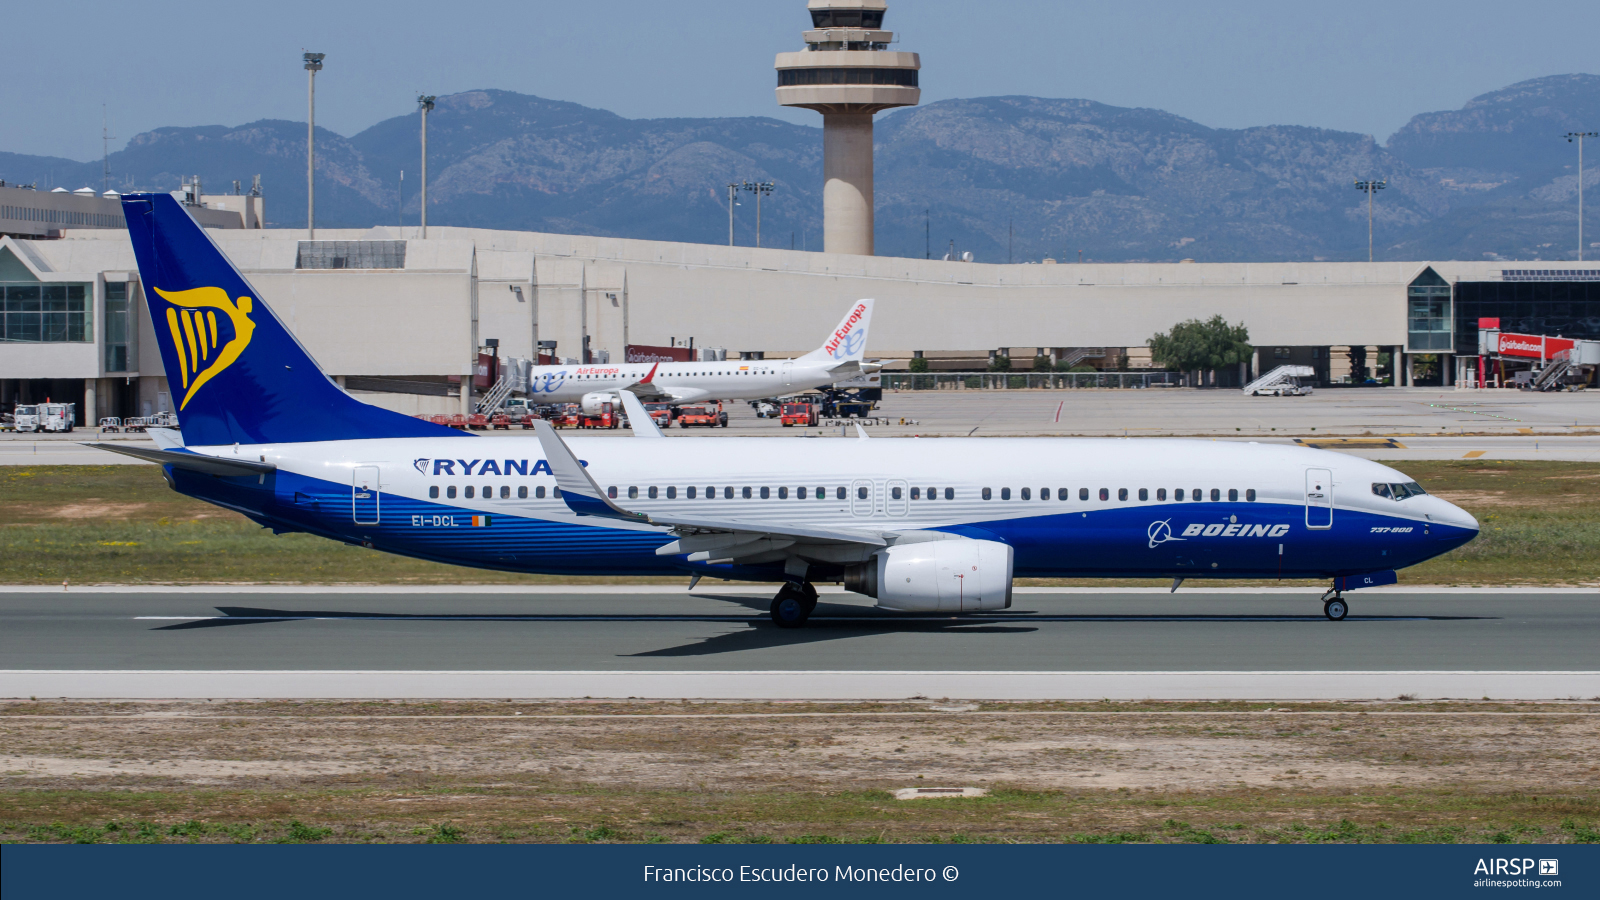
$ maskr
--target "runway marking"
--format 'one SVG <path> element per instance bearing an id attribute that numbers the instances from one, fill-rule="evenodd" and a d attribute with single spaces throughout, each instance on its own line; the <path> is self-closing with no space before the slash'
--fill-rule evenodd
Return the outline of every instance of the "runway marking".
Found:
<path id="1" fill-rule="evenodd" d="M 1480 450 L 1468 451 L 1463 457 L 1465 459 L 1475 459 L 1485 455 L 1486 451 Z"/>
<path id="2" fill-rule="evenodd" d="M 184 616 L 134 616 L 133 621 L 243 622 L 346 621 L 422 622 L 717 622 L 746 623 L 766 620 L 768 615 L 757 613 L 746 615 L 589 614 L 437 615 L 395 613 L 364 615 Z M 1100 622 L 1284 622 L 1321 621 L 1326 617 L 1318 614 L 1261 616 L 1215 614 L 1167 615 L 1019 615 L 1005 616 L 988 615 L 926 616 L 869 614 L 857 616 L 810 616 L 809 622 L 932 622 L 955 623 Z M 1432 621 L 1483 618 L 1462 616 L 1350 616 L 1345 621 Z"/>

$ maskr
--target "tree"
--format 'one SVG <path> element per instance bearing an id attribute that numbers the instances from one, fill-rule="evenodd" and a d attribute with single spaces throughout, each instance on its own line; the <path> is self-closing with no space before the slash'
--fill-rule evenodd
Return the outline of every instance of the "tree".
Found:
<path id="1" fill-rule="evenodd" d="M 1214 371 L 1229 365 L 1236 365 L 1250 359 L 1254 349 L 1248 342 L 1248 331 L 1243 323 L 1232 327 L 1218 314 L 1205 322 L 1197 319 L 1176 324 L 1169 333 L 1158 333 L 1147 341 L 1153 361 L 1173 371 L 1185 372 Z"/>
<path id="2" fill-rule="evenodd" d="M 996 354 L 991 360 L 988 366 L 989 371 L 998 372 L 1005 372 L 1011 370 L 1011 361 L 1009 356 Z"/>
<path id="3" fill-rule="evenodd" d="M 913 357 L 909 362 L 908 367 L 910 372 L 915 373 L 926 373 L 929 368 L 928 360 L 923 357 Z"/>

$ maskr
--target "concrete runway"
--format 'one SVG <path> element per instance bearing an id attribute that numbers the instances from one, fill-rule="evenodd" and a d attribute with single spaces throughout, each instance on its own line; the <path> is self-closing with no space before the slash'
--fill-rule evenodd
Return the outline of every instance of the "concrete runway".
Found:
<path id="1" fill-rule="evenodd" d="M 1323 619 L 1315 591 L 1236 590 L 1020 592 L 1012 610 L 968 618 L 885 613 L 853 595 L 827 591 L 808 628 L 787 631 L 767 623 L 765 592 L 727 589 L 686 594 L 678 589 L 484 591 L 466 587 L 430 592 L 140 590 L 123 592 L 5 590 L 0 599 L 0 696 L 185 697 L 609 696 L 849 699 L 921 696 L 983 698 L 1392 698 L 1396 696 L 1545 699 L 1600 696 L 1600 591 L 1487 590 L 1376 591 L 1351 594 L 1352 616 L 1340 624 Z"/>
<path id="2" fill-rule="evenodd" d="M 883 436 L 985 436 L 1192 436 L 1285 443 L 1302 440 L 1368 439 L 1329 447 L 1381 460 L 1476 458 L 1600 461 L 1600 392 L 1537 394 L 1512 391 L 1468 391 L 1409 389 L 1349 389 L 1320 391 L 1309 397 L 1247 397 L 1234 390 L 1151 389 L 1147 390 L 1089 390 L 939 391 L 887 393 L 877 413 L 892 424 L 869 426 L 870 433 Z M 100 440 L 91 430 L 66 435 L 0 435 L 0 465 L 144 464 L 134 459 L 81 446 L 75 442 Z M 730 425 L 727 429 L 669 430 L 669 436 L 840 437 L 841 428 L 784 428 L 776 421 L 757 418 L 747 403 L 729 403 Z M 627 430 L 575 432 L 586 435 L 628 438 Z M 153 447 L 142 435 L 106 435 L 107 440 L 134 440 Z M 493 433 L 534 440 L 532 430 Z M 854 437 L 854 429 L 843 429 L 843 436 Z"/>

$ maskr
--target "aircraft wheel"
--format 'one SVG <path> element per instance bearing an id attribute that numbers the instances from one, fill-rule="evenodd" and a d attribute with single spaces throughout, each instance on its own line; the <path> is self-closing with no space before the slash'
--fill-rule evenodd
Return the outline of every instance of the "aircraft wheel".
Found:
<path id="1" fill-rule="evenodd" d="M 773 599 L 770 608 L 770 614 L 773 622 L 781 628 L 798 628 L 805 624 L 814 606 L 814 601 L 809 602 L 805 593 L 791 585 L 786 584 Z"/>
<path id="2" fill-rule="evenodd" d="M 1326 601 L 1324 605 L 1324 612 L 1326 617 L 1332 621 L 1340 621 L 1344 620 L 1348 612 L 1348 606 L 1345 600 L 1339 597 L 1335 597 Z"/>

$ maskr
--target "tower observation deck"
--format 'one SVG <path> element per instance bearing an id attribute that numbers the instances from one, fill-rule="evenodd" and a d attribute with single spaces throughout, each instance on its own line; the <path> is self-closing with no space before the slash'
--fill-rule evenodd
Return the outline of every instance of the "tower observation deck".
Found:
<path id="1" fill-rule="evenodd" d="M 803 33 L 806 50 L 777 54 L 777 98 L 779 105 L 807 108 L 824 114 L 824 251 L 873 256 L 873 114 L 888 108 L 916 105 L 920 100 L 918 54 L 888 50 L 895 37 L 882 29 L 886 0 L 808 0 L 813 27 Z"/>

